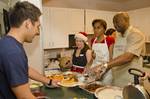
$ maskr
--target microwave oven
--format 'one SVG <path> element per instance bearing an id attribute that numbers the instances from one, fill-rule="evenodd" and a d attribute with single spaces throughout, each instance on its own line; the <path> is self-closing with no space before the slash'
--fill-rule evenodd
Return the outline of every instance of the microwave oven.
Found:
<path id="1" fill-rule="evenodd" d="M 69 34 L 69 38 L 68 36 L 69 40 L 69 48 L 72 49 L 76 48 L 75 41 L 74 35 L 75 36 L 74 34 Z"/>

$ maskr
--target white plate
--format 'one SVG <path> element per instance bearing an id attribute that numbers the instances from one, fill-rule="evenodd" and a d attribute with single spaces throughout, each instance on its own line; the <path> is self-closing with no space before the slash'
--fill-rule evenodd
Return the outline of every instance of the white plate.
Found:
<path id="1" fill-rule="evenodd" d="M 65 72 L 63 72 L 64 75 L 73 74 L 75 74 L 73 72 L 69 71 Z"/>
<path id="2" fill-rule="evenodd" d="M 65 83 L 59 82 L 58 84 L 64 87 L 74 87 L 80 85 L 80 83 L 76 82 L 69 83 Z"/>
<path id="3" fill-rule="evenodd" d="M 51 88 L 58 88 L 58 87 L 51 85 L 49 85 L 45 84 L 46 87 Z"/>
<path id="4" fill-rule="evenodd" d="M 95 96 L 99 99 L 123 99 L 122 90 L 122 89 L 118 87 L 108 86 L 103 88 L 98 88 L 95 92 Z"/>
<path id="5" fill-rule="evenodd" d="M 30 86 L 31 89 L 37 88 L 43 86 L 43 84 L 41 83 L 34 83 L 30 84 Z"/>

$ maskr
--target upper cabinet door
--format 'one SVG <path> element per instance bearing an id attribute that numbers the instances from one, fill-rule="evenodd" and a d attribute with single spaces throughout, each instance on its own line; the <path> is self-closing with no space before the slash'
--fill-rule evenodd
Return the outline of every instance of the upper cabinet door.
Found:
<path id="1" fill-rule="evenodd" d="M 53 36 L 52 38 L 53 35 L 50 33 L 52 32 L 51 27 L 50 21 L 51 17 L 50 15 L 50 11 L 49 7 L 43 7 L 43 21 L 42 32 L 43 30 L 42 34 L 42 38 L 43 44 L 42 44 L 44 49 L 46 49 L 52 46 L 53 42 L 52 44 L 53 40 Z"/>
<path id="2" fill-rule="evenodd" d="M 82 9 L 69 9 L 69 15 L 70 13 L 69 18 L 69 25 L 70 23 L 69 30 L 69 34 L 74 34 L 79 32 L 84 31 L 84 10 Z"/>
<path id="3" fill-rule="evenodd" d="M 48 7 L 44 7 L 43 10 L 43 25 L 44 23 L 43 30 L 43 41 L 44 49 L 59 48 L 67 48 L 69 46 L 68 41 L 68 34 L 73 34 L 80 31 L 84 31 L 84 10 L 76 9 L 60 8 Z"/>
<path id="4" fill-rule="evenodd" d="M 50 47 L 53 48 L 63 48 L 68 47 L 68 38 L 67 34 L 69 31 L 68 26 L 69 20 L 66 18 L 69 16 L 68 9 L 64 8 L 50 8 L 50 14 L 51 18 L 50 16 L 51 31 L 50 33 L 53 37 L 53 46 Z"/>
<path id="5" fill-rule="evenodd" d="M 43 7 L 43 25 L 44 23 L 43 28 L 43 44 L 44 49 L 59 48 L 63 48 L 68 47 L 68 35 L 67 37 L 68 29 L 68 24 L 67 26 L 68 21 L 66 17 L 68 16 L 68 12 L 67 9 L 53 8 L 47 7 Z"/>
<path id="6" fill-rule="evenodd" d="M 105 11 L 91 10 L 86 10 L 85 13 L 85 31 L 90 34 L 93 34 L 92 21 L 95 19 L 104 19 L 107 23 L 107 28 L 111 28 L 109 27 L 113 28 L 113 17 L 115 13 L 116 12 Z"/>

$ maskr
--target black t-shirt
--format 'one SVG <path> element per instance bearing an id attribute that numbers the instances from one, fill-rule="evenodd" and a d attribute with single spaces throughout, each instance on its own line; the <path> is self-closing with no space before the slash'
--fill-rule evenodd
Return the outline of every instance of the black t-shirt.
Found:
<path id="1" fill-rule="evenodd" d="M 0 41 L 0 97 L 4 97 L 1 99 L 16 99 L 15 95 L 14 94 L 11 89 L 11 87 L 12 87 L 23 84 L 28 83 L 28 60 L 26 55 L 22 44 L 17 41 L 17 40 L 10 36 L 4 36 Z"/>

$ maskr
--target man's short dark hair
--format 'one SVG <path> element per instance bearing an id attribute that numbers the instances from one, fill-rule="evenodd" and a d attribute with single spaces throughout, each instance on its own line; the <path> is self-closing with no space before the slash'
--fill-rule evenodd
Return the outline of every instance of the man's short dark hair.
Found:
<path id="1" fill-rule="evenodd" d="M 129 23 L 130 18 L 129 17 L 128 13 L 126 12 L 118 12 L 113 18 L 113 22 L 117 21 L 115 22 L 119 21 L 117 20 L 122 21 L 121 19 L 125 20 L 125 22 Z"/>
<path id="2" fill-rule="evenodd" d="M 40 8 L 38 8 L 34 5 L 26 1 L 22 1 L 24 2 L 17 2 L 14 6 L 13 8 L 10 8 L 9 13 L 9 22 L 11 27 L 20 27 L 20 26 L 25 20 L 30 19 L 33 25 L 35 21 L 39 21 L 38 20 L 41 15 L 41 11 L 38 9 Z"/>
<path id="3" fill-rule="evenodd" d="M 95 19 L 94 21 L 93 19 L 92 25 L 94 28 L 95 23 L 99 23 L 103 26 L 106 31 L 107 27 L 107 24 L 105 20 L 101 19 Z"/>

